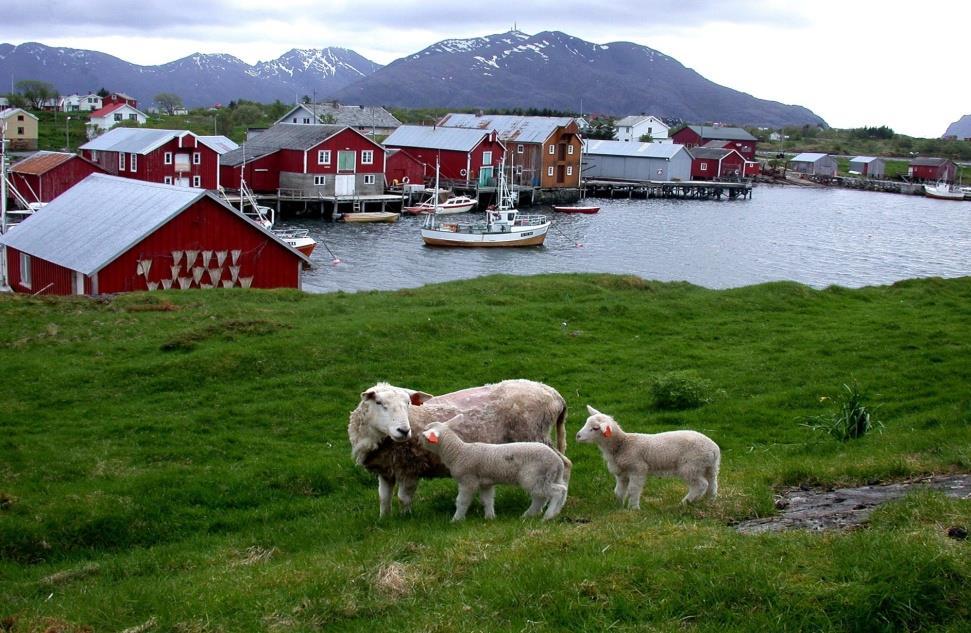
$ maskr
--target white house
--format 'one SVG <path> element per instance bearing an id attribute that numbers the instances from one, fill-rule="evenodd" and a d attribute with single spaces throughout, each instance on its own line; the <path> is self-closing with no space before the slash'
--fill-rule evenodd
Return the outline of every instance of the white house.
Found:
<path id="1" fill-rule="evenodd" d="M 89 139 L 93 135 L 107 130 L 124 121 L 134 121 L 141 125 L 145 124 L 148 118 L 146 114 L 126 103 L 114 103 L 92 112 L 87 126 L 89 135 Z"/>
<path id="2" fill-rule="evenodd" d="M 84 95 L 73 94 L 62 99 L 60 106 L 61 111 L 66 112 L 91 112 L 99 110 L 103 107 L 103 101 L 101 96 L 97 94 L 92 93 Z"/>
<path id="3" fill-rule="evenodd" d="M 653 140 L 668 138 L 669 132 L 669 127 L 661 120 L 654 116 L 641 115 L 639 116 L 626 116 L 615 123 L 615 139 L 620 141 L 629 142 L 640 142 L 640 138 L 646 135 L 650 135 Z"/>
<path id="4" fill-rule="evenodd" d="M 276 123 L 307 124 L 335 124 L 353 128 L 367 135 L 389 135 L 402 124 L 385 108 L 378 106 L 367 106 L 345 105 L 332 101 L 323 103 L 311 104 L 298 104 L 279 119 Z"/>

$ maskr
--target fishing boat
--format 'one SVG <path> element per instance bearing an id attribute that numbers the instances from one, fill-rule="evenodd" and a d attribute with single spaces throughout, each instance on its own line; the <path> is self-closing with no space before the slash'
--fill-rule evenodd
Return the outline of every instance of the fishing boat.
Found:
<path id="1" fill-rule="evenodd" d="M 421 229 L 421 237 L 425 244 L 431 246 L 476 247 L 509 247 L 542 245 L 551 224 L 544 215 L 524 215 L 514 208 L 511 195 L 506 186 L 503 167 L 500 167 L 497 208 L 487 209 L 484 220 L 465 222 L 439 222 L 437 212 L 428 215 Z"/>
<path id="2" fill-rule="evenodd" d="M 567 213 L 590 214 L 595 214 L 600 210 L 600 206 L 562 206 L 554 205 L 553 209 L 558 212 Z"/>
<path id="3" fill-rule="evenodd" d="M 439 214 L 452 214 L 465 213 L 470 211 L 476 206 L 477 202 L 473 199 L 466 196 L 455 196 L 447 198 L 444 202 L 436 203 L 433 196 L 431 199 L 421 202 L 416 205 L 402 208 L 404 212 L 413 215 L 438 213 Z"/>
<path id="4" fill-rule="evenodd" d="M 240 212 L 272 233 L 282 241 L 294 249 L 309 257 L 314 250 L 317 243 L 315 239 L 309 236 L 309 229 L 292 229 L 274 228 L 275 220 L 275 212 L 272 207 L 259 205 L 252 193 L 246 185 L 245 180 L 241 180 L 240 199 Z M 229 202 L 228 196 L 222 191 L 224 198 Z M 243 204 L 244 200 L 248 202 L 248 206 Z"/>
<path id="5" fill-rule="evenodd" d="M 339 220 L 344 222 L 363 223 L 393 223 L 397 221 L 400 215 L 398 213 L 386 211 L 379 211 L 365 212 L 351 212 L 341 214 Z"/>
<path id="6" fill-rule="evenodd" d="M 925 196 L 932 198 L 946 200 L 965 200 L 965 193 L 961 190 L 953 187 L 948 183 L 944 181 L 940 181 L 933 185 L 923 184 Z"/>

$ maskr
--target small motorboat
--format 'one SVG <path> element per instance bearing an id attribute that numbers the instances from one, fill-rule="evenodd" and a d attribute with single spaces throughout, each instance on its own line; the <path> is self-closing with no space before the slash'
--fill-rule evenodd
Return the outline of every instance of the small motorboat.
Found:
<path id="1" fill-rule="evenodd" d="M 375 211 L 371 212 L 357 212 L 343 213 L 339 219 L 344 222 L 365 223 L 365 222 L 376 223 L 394 223 L 399 219 L 400 213 L 384 211 Z"/>
<path id="2" fill-rule="evenodd" d="M 425 201 L 413 206 L 403 208 L 404 212 L 412 215 L 427 214 L 452 214 L 465 213 L 470 211 L 476 206 L 477 202 L 473 199 L 466 196 L 449 197 L 445 202 L 435 203 L 433 200 Z"/>
<path id="3" fill-rule="evenodd" d="M 953 187 L 948 183 L 944 181 L 940 181 L 934 185 L 923 185 L 925 196 L 937 199 L 963 201 L 966 195 L 959 189 Z"/>
<path id="4" fill-rule="evenodd" d="M 314 250 L 317 243 L 311 236 L 310 238 L 308 229 L 273 229 L 273 233 L 292 248 L 300 252 L 309 258 Z"/>
<path id="5" fill-rule="evenodd" d="M 558 212 L 567 213 L 594 214 L 600 210 L 600 206 L 562 206 L 554 205 L 553 209 Z"/>

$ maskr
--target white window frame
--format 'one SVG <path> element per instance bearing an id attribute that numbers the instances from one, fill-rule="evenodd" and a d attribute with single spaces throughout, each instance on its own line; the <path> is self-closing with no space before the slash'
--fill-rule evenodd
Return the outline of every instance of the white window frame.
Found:
<path id="1" fill-rule="evenodd" d="M 323 165 L 331 165 L 331 150 L 318 150 L 318 164 Z"/>
<path id="2" fill-rule="evenodd" d="M 173 180 L 172 176 L 164 176 L 163 181 L 163 183 L 167 185 L 171 185 L 173 184 Z"/>
<path id="3" fill-rule="evenodd" d="M 569 146 L 568 144 L 568 152 L 567 150 L 568 155 L 573 155 L 574 153 L 574 147 L 571 143 Z"/>
<path id="4" fill-rule="evenodd" d="M 29 254 L 21 252 L 20 255 L 20 283 L 24 288 L 32 288 L 31 269 L 31 257 Z"/>
<path id="5" fill-rule="evenodd" d="M 554 175 L 554 168 L 553 166 L 549 166 L 547 170 L 547 173 L 548 177 L 553 177 Z"/>
<path id="6" fill-rule="evenodd" d="M 524 152 L 524 145 L 522 144 L 517 144 L 517 148 L 516 150 L 517 154 L 523 154 Z"/>
<path id="7" fill-rule="evenodd" d="M 493 153 L 490 149 L 490 151 L 483 151 L 482 156 L 482 166 L 491 166 L 493 158 Z"/>
<path id="8" fill-rule="evenodd" d="M 91 150 L 90 154 L 90 158 L 92 162 L 97 162 L 98 160 L 98 154 L 97 150 Z"/>
<path id="9" fill-rule="evenodd" d="M 314 175 L 314 186 L 322 186 L 326 185 L 326 175 Z"/>
<path id="10" fill-rule="evenodd" d="M 363 180 L 363 184 L 368 185 L 372 185 L 376 182 L 374 174 L 365 174 Z"/>
<path id="11" fill-rule="evenodd" d="M 118 157 L 118 167 L 119 171 L 125 171 L 126 168 L 125 163 L 125 152 L 119 152 Z"/>
<path id="12" fill-rule="evenodd" d="M 192 178 L 192 187 L 197 188 L 201 188 L 201 176 L 199 175 L 194 175 Z"/>
<path id="13" fill-rule="evenodd" d="M 129 168 L 132 173 L 137 173 L 137 153 L 130 153 L 129 158 Z"/>
<path id="14" fill-rule="evenodd" d="M 200 165 L 201 163 L 201 152 L 193 152 L 192 159 L 192 164 L 196 165 Z"/>
<path id="15" fill-rule="evenodd" d="M 708 164 L 705 162 L 701 162 L 700 165 L 700 171 L 707 171 L 708 169 Z"/>
<path id="16" fill-rule="evenodd" d="M 572 165 L 568 165 L 566 171 L 566 175 L 568 176 L 572 176 L 573 174 L 573 167 Z"/>
<path id="17" fill-rule="evenodd" d="M 549 147 L 548 155 L 555 155 L 555 144 L 551 144 Z"/>
<path id="18" fill-rule="evenodd" d="M 173 163 L 173 153 L 171 152 L 165 152 L 163 156 L 163 161 L 165 165 L 172 165 Z"/>
<path id="19" fill-rule="evenodd" d="M 373 158 L 374 154 L 373 150 L 361 150 L 361 165 L 373 165 Z"/>

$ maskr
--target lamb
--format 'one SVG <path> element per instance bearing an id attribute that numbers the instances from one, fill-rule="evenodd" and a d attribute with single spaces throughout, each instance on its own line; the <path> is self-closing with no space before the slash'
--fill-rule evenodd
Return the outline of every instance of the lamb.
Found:
<path id="1" fill-rule="evenodd" d="M 614 493 L 620 504 L 628 503 L 631 509 L 639 509 L 642 490 L 648 474 L 678 476 L 690 486 L 687 495 L 681 500 L 682 504 L 693 502 L 706 495 L 713 500 L 717 496 L 717 480 L 720 464 L 720 450 L 717 444 L 704 434 L 687 430 L 683 430 L 651 434 L 625 433 L 614 419 L 588 405 L 589 417 L 584 426 L 576 435 L 577 442 L 598 444 L 610 472 L 617 479 Z"/>
<path id="2" fill-rule="evenodd" d="M 430 422 L 447 422 L 464 440 L 496 444 L 519 441 L 532 441 L 550 444 L 550 431 L 555 423 L 557 448 L 565 453 L 565 420 L 567 412 L 565 400 L 556 390 L 544 384 L 526 380 L 507 380 L 499 383 L 467 389 L 435 397 L 427 393 L 380 383 L 363 392 L 358 407 L 349 415 L 348 434 L 355 463 L 378 475 L 381 518 L 391 514 L 393 489 L 397 483 L 401 512 L 408 513 L 420 478 L 449 476 L 448 470 L 434 454 L 421 449 L 417 436 Z M 465 413 L 460 423 L 450 422 L 458 413 Z"/>
<path id="3" fill-rule="evenodd" d="M 461 414 L 447 423 L 430 423 L 420 435 L 422 447 L 439 457 L 459 486 L 453 522 L 463 520 L 477 491 L 483 504 L 486 519 L 494 519 L 495 484 L 518 484 L 530 494 L 532 502 L 523 517 L 537 516 L 546 507 L 543 521 L 556 517 L 565 503 L 568 491 L 564 476 L 571 464 L 567 458 L 547 445 L 537 442 L 518 442 L 503 444 L 492 444 L 463 441 L 452 427 L 463 418 Z"/>

